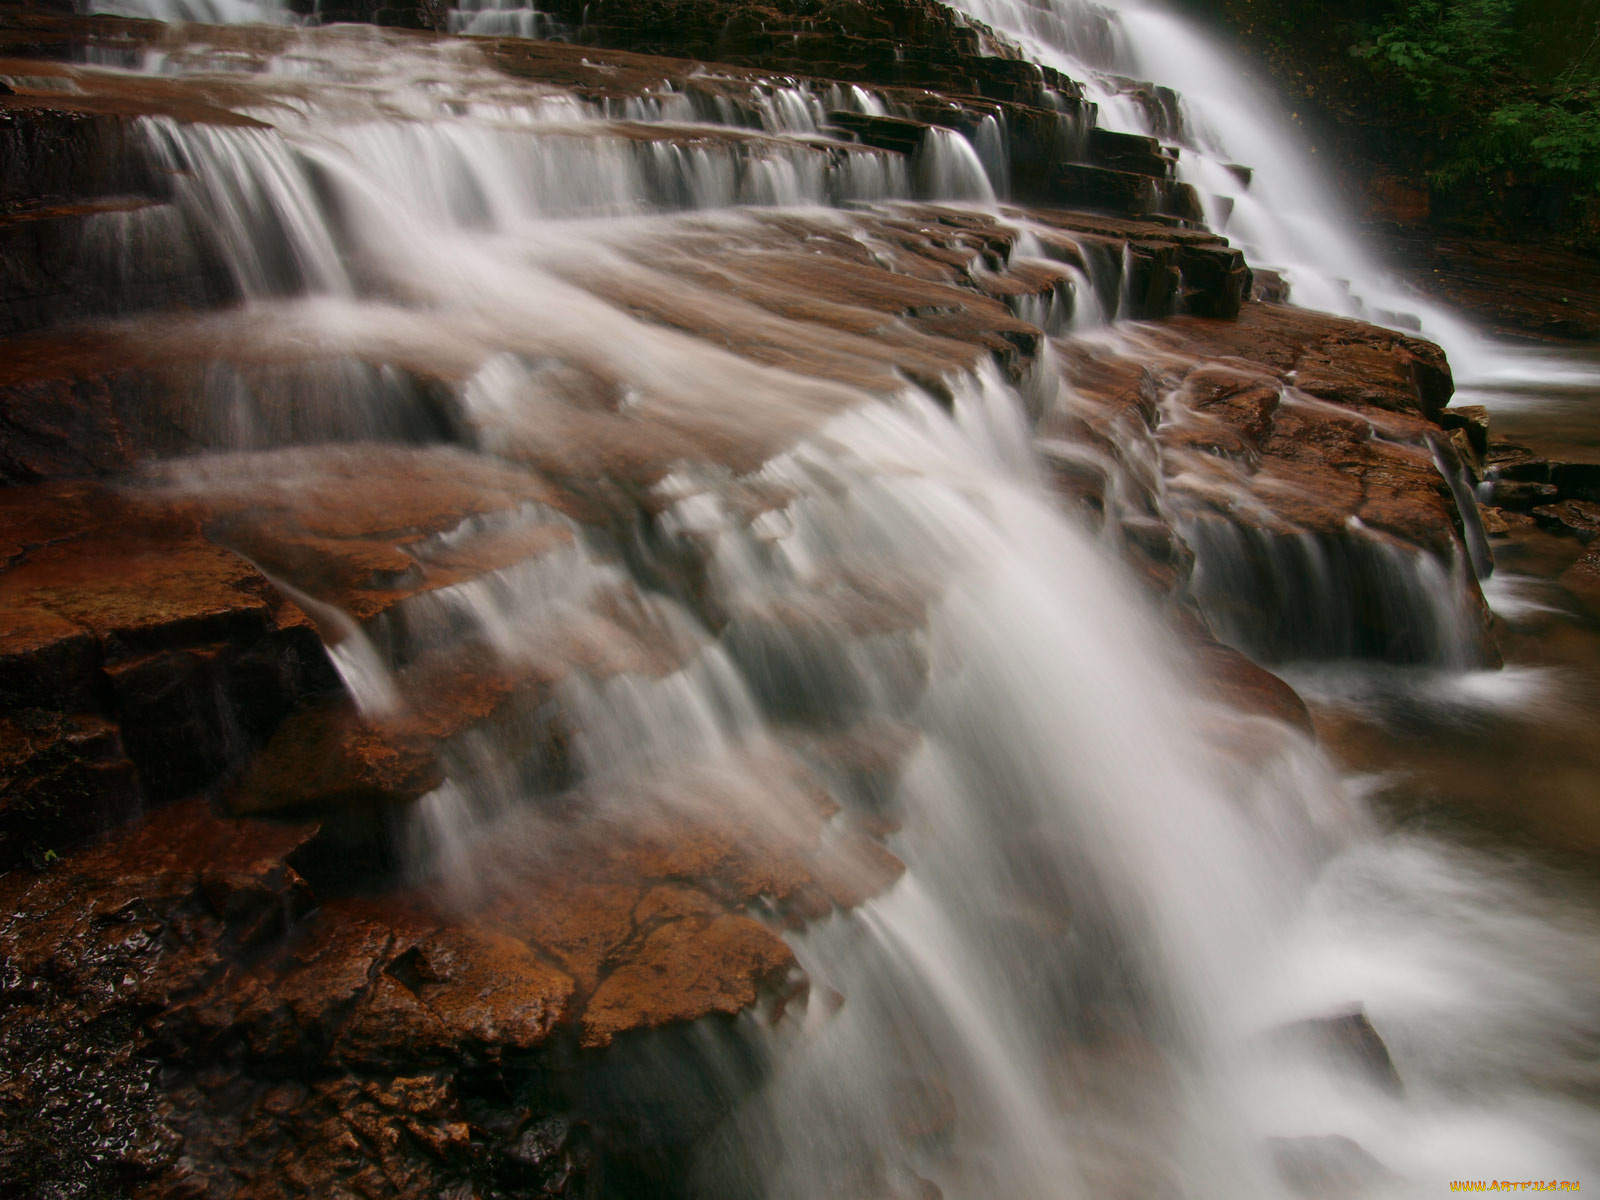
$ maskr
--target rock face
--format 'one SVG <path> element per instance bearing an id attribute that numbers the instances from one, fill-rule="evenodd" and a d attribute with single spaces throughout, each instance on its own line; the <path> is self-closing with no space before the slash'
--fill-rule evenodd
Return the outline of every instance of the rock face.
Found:
<path id="1" fill-rule="evenodd" d="M 1566 343 L 1600 341 L 1600 289 L 1593 284 L 1593 267 L 1576 251 L 1510 243 L 1482 237 L 1396 238 L 1397 255 L 1412 268 L 1421 286 L 1458 308 L 1479 316 L 1497 335 Z"/>
<path id="2" fill-rule="evenodd" d="M 316 868 L 318 827 L 216 817 L 202 800 L 163 806 L 129 829 L 42 872 L 2 876 L 0 1047 L 13 1119 L 0 1126 L 0 1144 L 13 1186 L 134 1184 L 146 1196 L 416 1195 L 469 1184 L 483 1195 L 590 1195 L 607 1123 L 636 1119 L 626 1103 L 614 1109 L 584 1099 L 587 1080 L 573 1056 L 668 1025 L 804 996 L 789 949 L 771 929 L 743 912 L 758 897 L 805 917 L 893 879 L 898 864 L 863 840 L 855 853 L 815 858 L 825 814 L 815 808 L 783 837 L 659 810 L 646 822 L 627 816 L 540 826 L 487 862 L 495 885 L 463 892 L 416 889 L 356 897 L 322 896 L 298 867 Z"/>
<path id="3" fill-rule="evenodd" d="M 295 706 L 338 685 L 313 625 L 248 563 L 204 539 L 196 511 L 151 505 L 88 482 L 0 490 L 0 531 L 5 565 L 0 578 L 0 694 L 5 702 L 5 775 L 0 797 L 0 864 L 9 866 L 130 818 L 147 802 L 158 803 L 202 788 L 239 763 Z"/>
<path id="4" fill-rule="evenodd" d="M 1085 475 L 1080 461 L 1062 463 L 1063 486 L 1121 526 L 1135 561 L 1159 586 L 1195 597 L 1215 627 L 1259 657 L 1354 654 L 1400 660 L 1495 660 L 1488 615 L 1472 575 L 1469 541 L 1482 537 L 1475 508 L 1463 517 L 1442 470 L 1462 471 L 1460 456 L 1442 425 L 1451 388 L 1449 370 L 1437 347 L 1369 326 L 1266 304 L 1251 304 L 1227 323 L 1180 318 L 1130 334 L 1125 343 L 1080 348 L 1066 369 L 1075 391 L 1067 407 L 1044 427 L 1066 437 L 1085 426 L 1112 461 L 1120 497 L 1109 498 L 1106 471 Z M 1432 622 L 1417 623 L 1417 601 L 1434 585 L 1421 582 L 1439 569 L 1429 564 L 1450 564 L 1438 577 L 1453 641 L 1441 641 Z M 1296 591 L 1323 574 L 1345 582 L 1332 608 L 1326 590 Z"/>

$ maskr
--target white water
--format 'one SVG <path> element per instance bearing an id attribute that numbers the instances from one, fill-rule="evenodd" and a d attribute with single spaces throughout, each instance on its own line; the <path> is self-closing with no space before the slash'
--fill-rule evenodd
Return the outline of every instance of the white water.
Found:
<path id="1" fill-rule="evenodd" d="M 650 488 L 669 547 L 706 556 L 707 590 L 725 625 L 629 572 L 601 534 L 575 525 L 571 549 L 407 603 L 411 642 L 483 642 L 509 661 L 554 661 L 564 676 L 557 703 L 575 727 L 580 796 L 669 797 L 671 780 L 732 779 L 716 802 L 756 806 L 779 828 L 796 798 L 749 769 L 806 735 L 881 723 L 913 726 L 918 744 L 886 802 L 822 774 L 843 816 L 886 805 L 904 826 L 891 842 L 909 870 L 888 892 L 792 937 L 813 984 L 813 1003 L 769 1029 L 747 1029 L 770 1064 L 770 1081 L 739 1104 L 697 1167 L 705 1195 L 799 1197 L 912 1195 L 924 1179 L 956 1198 L 1282 1197 L 1284 1138 L 1349 1137 L 1382 1166 L 1340 1194 L 1433 1197 L 1456 1178 L 1576 1179 L 1600 1165 L 1595 1116 L 1595 913 L 1542 891 L 1504 862 L 1373 829 L 1356 793 L 1295 730 L 1211 706 L 1191 691 L 1181 650 L 1094 537 L 1062 516 L 1036 470 L 1023 397 L 990 366 L 951 379 L 953 416 L 915 387 L 876 390 L 769 364 L 715 343 L 739 334 L 809 338 L 785 319 L 668 270 L 732 248 L 756 257 L 773 247 L 759 204 L 818 232 L 871 237 L 826 201 L 904 195 L 911 185 L 868 152 L 837 158 L 800 142 L 658 129 L 643 141 L 565 96 L 508 86 L 455 49 L 433 53 L 353 40 L 305 44 L 257 82 L 271 132 L 149 125 L 151 143 L 182 168 L 181 211 L 226 260 L 246 301 L 250 338 L 334 357 L 382 350 L 459 376 L 463 420 L 480 448 L 598 482 L 653 453 L 673 469 Z M 419 832 L 431 866 L 471 872 L 481 842 L 538 817 L 504 745 L 463 746 L 450 783 L 425 802 Z M 1286 1025 L 1364 1005 L 1391 1049 L 1405 1089 L 1398 1096 Z M 977 153 L 936 138 L 923 187 L 944 198 L 991 201 Z M 395 702 L 359 641 L 341 659 L 370 704 Z M 630 314 L 667 296 L 688 331 Z M 857 342 L 817 338 L 815 356 L 867 361 Z M 620 595 L 647 635 L 633 648 L 610 600 Z M 737 500 L 751 489 L 780 498 L 753 519 Z M 802 124 L 800 100 L 772 105 L 777 124 Z M 617 404 L 585 404 L 582 383 L 599 382 Z M 840 614 L 875 604 L 890 615 L 864 625 Z M 615 653 L 602 670 L 574 642 Z M 312 72 L 316 94 L 284 85 Z"/>
<path id="2" fill-rule="evenodd" d="M 282 0 L 89 0 L 86 11 L 174 22 L 195 22 L 208 24 L 291 23 L 295 16 Z"/>
<path id="3" fill-rule="evenodd" d="M 1178 176 L 1200 191 L 1210 226 L 1242 248 L 1253 266 L 1282 272 L 1295 304 L 1419 333 L 1445 347 L 1458 381 L 1469 383 L 1537 379 L 1561 365 L 1538 353 L 1493 342 L 1454 311 L 1420 294 L 1368 247 L 1339 201 L 1339 187 L 1303 149 L 1303 140 L 1276 97 L 1253 78 L 1250 66 L 1154 0 L 952 0 L 951 7 L 983 22 L 1024 49 L 1032 60 L 1055 67 L 1084 84 L 1086 97 L 1098 106 L 1101 127 L 1150 135 L 1179 148 Z M 1129 91 L 1128 80 L 1150 81 L 1176 93 L 1176 112 Z"/>

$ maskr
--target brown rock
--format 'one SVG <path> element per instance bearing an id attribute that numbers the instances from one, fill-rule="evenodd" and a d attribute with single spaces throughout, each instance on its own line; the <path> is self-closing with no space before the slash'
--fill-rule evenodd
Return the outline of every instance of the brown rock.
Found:
<path id="1" fill-rule="evenodd" d="M 19 837 L 53 848 L 135 811 L 141 797 L 165 800 L 214 780 L 306 697 L 335 683 L 314 627 L 248 563 L 202 539 L 192 510 L 146 503 L 88 483 L 0 490 L 0 546 L 7 547 L 0 588 L 0 689 L 9 703 L 56 715 L 31 718 L 36 728 L 98 727 L 100 735 L 55 737 L 36 767 L 54 777 L 56 804 L 41 806 L 45 792 L 33 789 L 29 817 L 7 839 L 8 859 L 20 850 Z M 138 772 L 135 780 L 115 764 L 124 756 Z M 21 814 L 20 800 L 7 804 L 8 820 Z M 75 809 L 69 791 L 86 788 Z"/>
<path id="2" fill-rule="evenodd" d="M 137 806 L 140 792 L 136 770 L 126 754 L 116 724 L 93 714 L 69 715 L 37 709 L 19 709 L 0 719 L 0 861 L 14 863 L 29 853 L 35 856 L 69 845 L 108 825 Z"/>
<path id="3" fill-rule="evenodd" d="M 1240 621 L 1219 613 L 1233 638 L 1248 629 L 1261 633 L 1256 653 L 1316 653 L 1305 641 L 1323 638 L 1307 615 L 1329 597 L 1285 591 L 1270 563 L 1315 554 L 1344 586 L 1334 601 L 1359 624 L 1339 636 L 1365 653 L 1405 659 L 1432 654 L 1428 632 L 1412 628 L 1411 615 L 1386 600 L 1396 550 L 1427 553 L 1447 563 L 1466 561 L 1465 527 L 1449 485 L 1434 464 L 1444 431 L 1433 420 L 1450 393 L 1449 371 L 1436 347 L 1370 326 L 1266 304 L 1249 304 L 1234 323 L 1182 317 L 1141 327 L 1123 352 L 1090 343 L 1062 351 L 1079 405 L 1070 416 L 1047 414 L 1040 427 L 1043 437 L 1081 438 L 1084 424 L 1095 445 L 1121 468 L 1122 507 L 1114 514 L 1142 574 L 1157 591 L 1174 592 L 1190 577 L 1183 553 L 1152 557 L 1149 550 L 1174 544 L 1164 522 L 1176 518 L 1201 539 L 1225 527 L 1243 559 L 1226 602 L 1252 615 Z M 1476 612 L 1477 651 L 1485 661 L 1495 661 L 1486 606 L 1470 579 L 1461 600 L 1467 612 Z M 1159 458 L 1165 483 L 1148 477 L 1152 453 Z"/>
<path id="4" fill-rule="evenodd" d="M 690 1019 L 711 1011 L 734 1015 L 755 1003 L 763 990 L 778 988 L 794 964 L 792 953 L 764 927 L 742 916 L 688 916 L 657 927 L 601 981 L 582 1016 L 582 1042 L 588 1046 L 604 1046 L 624 1030 L 653 1028 L 665 1022 Z"/>
<path id="5" fill-rule="evenodd" d="M 1404 1088 L 1386 1045 L 1363 1010 L 1358 1007 L 1350 1012 L 1299 1021 L 1278 1031 L 1277 1036 L 1287 1039 L 1306 1041 L 1319 1046 L 1343 1060 L 1385 1091 L 1398 1094 Z"/>
<path id="6" fill-rule="evenodd" d="M 396 690 L 406 700 L 392 713 L 363 714 L 345 697 L 303 709 L 287 719 L 230 794 L 233 810 L 242 814 L 328 810 L 355 805 L 414 801 L 445 781 L 441 757 L 454 738 L 492 726 L 505 752 L 523 757 L 537 749 L 544 755 L 552 785 L 566 779 L 566 732 L 553 715 L 535 715 L 550 695 L 552 679 L 537 669 L 503 663 L 483 646 L 473 646 L 450 655 L 432 654 L 395 675 Z"/>
<path id="7" fill-rule="evenodd" d="M 1559 533 L 1576 537 L 1579 541 L 1587 544 L 1600 535 L 1600 504 L 1579 500 L 1563 500 L 1555 504 L 1536 507 L 1532 510 L 1533 519 L 1540 527 Z"/>
<path id="8" fill-rule="evenodd" d="M 1240 652 L 1216 642 L 1195 640 L 1190 642 L 1203 689 L 1225 703 L 1244 711 L 1272 718 L 1293 726 L 1313 737 L 1315 733 L 1309 711 L 1297 692 L 1280 678 L 1252 662 Z"/>
<path id="9" fill-rule="evenodd" d="M 1561 583 L 1597 611 L 1600 611 L 1600 542 L 1591 541 L 1584 552 L 1560 577 Z"/>

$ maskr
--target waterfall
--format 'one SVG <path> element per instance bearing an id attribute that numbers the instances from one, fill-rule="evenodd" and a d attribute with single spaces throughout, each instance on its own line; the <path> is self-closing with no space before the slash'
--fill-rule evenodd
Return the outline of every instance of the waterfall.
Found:
<path id="1" fill-rule="evenodd" d="M 985 164 L 972 144 L 962 135 L 951 130 L 935 127 L 928 130 L 917 153 L 916 171 L 920 191 L 927 197 L 993 203 L 995 195 Z"/>
<path id="2" fill-rule="evenodd" d="M 195 22 L 208 24 L 291 23 L 296 19 L 285 0 L 90 0 L 87 11 L 113 15 L 176 22 Z"/>
<path id="3" fill-rule="evenodd" d="M 1150 135 L 1179 148 L 1178 175 L 1200 193 L 1209 225 L 1244 249 L 1253 265 L 1282 272 L 1297 305 L 1421 333 L 1446 348 L 1459 383 L 1477 385 L 1497 378 L 1536 379 L 1552 367 L 1547 358 L 1493 343 L 1458 314 L 1416 291 L 1366 245 L 1337 198 L 1337 188 L 1301 145 L 1301 139 L 1268 89 L 1254 80 L 1249 65 L 1155 0 L 952 0 L 951 7 L 995 29 L 1037 62 L 1050 65 L 1083 82 L 1103 128 Z"/>
<path id="4" fill-rule="evenodd" d="M 1292 1179 L 1337 1177 L 1351 1196 L 1431 1196 L 1450 1178 L 1579 1178 L 1595 1168 L 1592 914 L 1543 895 L 1505 863 L 1420 837 L 1382 836 L 1359 794 L 1301 731 L 1209 702 L 1195 689 L 1185 650 L 1097 536 L 1062 512 L 1040 471 L 1028 416 L 1061 385 L 1046 351 L 1018 381 L 986 359 L 915 383 L 891 370 L 871 320 L 818 332 L 792 236 L 892 261 L 907 197 L 992 209 L 992 145 L 934 129 L 910 171 L 870 147 L 817 142 L 815 102 L 799 90 L 764 93 L 752 124 L 685 122 L 671 104 L 626 114 L 494 74 L 470 48 L 297 33 L 293 51 L 237 84 L 270 129 L 143 123 L 154 159 L 179 175 L 173 204 L 229 271 L 241 305 L 197 330 L 254 355 L 262 371 L 210 381 L 216 455 L 166 464 L 162 481 L 200 496 L 253 486 L 293 496 L 297 444 L 418 433 L 427 405 L 384 361 L 448 383 L 448 438 L 574 488 L 600 519 L 529 501 L 493 532 L 541 541 L 538 555 L 403 601 L 365 633 L 337 614 L 319 616 L 356 701 L 374 708 L 407 702 L 400 673 L 424 654 L 481 651 L 554 680 L 551 704 L 571 728 L 573 776 L 554 783 L 512 735 L 452 747 L 448 781 L 422 800 L 406 833 L 416 875 L 467 891 L 484 885 L 496 848 L 537 842 L 554 790 L 572 808 L 692 806 L 784 834 L 822 806 L 841 876 L 859 868 L 842 847 L 856 825 L 882 830 L 906 872 L 886 889 L 789 933 L 812 993 L 783 1016 L 744 1016 L 735 1033 L 763 1066 L 761 1082 L 734 1095 L 683 1189 L 716 1197 L 1278 1198 Z M 972 4 L 970 10 L 1048 61 L 1113 70 L 1155 16 Z M 1318 1030 L 1357 1005 L 1383 1033 L 1404 1089 L 1329 1048 Z M 1333 305 L 1343 289 L 1292 250 L 1323 233 L 1317 209 L 1281 248 L 1303 297 Z M 1117 292 L 1077 273 L 1079 328 L 1117 310 Z M 1127 128 L 1156 126 L 1105 81 L 1096 102 Z M 1440 618 L 1429 577 L 1382 603 Z M 851 770 L 838 748 L 847 740 L 895 758 L 892 770 Z M 415 549 L 421 559 L 484 529 L 467 524 Z M 1206 148 L 1201 115 L 1185 111 L 1185 148 Z M 1186 167 L 1213 183 L 1221 143 Z M 1264 214 L 1251 234 L 1269 248 L 1280 231 Z"/>

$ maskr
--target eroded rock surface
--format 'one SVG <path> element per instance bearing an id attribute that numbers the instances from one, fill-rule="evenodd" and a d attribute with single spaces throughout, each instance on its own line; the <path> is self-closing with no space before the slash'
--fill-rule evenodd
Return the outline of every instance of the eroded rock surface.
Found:
<path id="1" fill-rule="evenodd" d="M 296 866 L 316 863 L 317 824 L 278 824 L 216 816 L 202 800 L 166 806 L 100 844 L 65 857 L 42 872 L 0 877 L 0 947 L 6 963 L 0 1021 L 9 1109 L 20 1116 L 0 1132 L 11 1182 L 126 1184 L 149 1196 L 437 1195 L 440 1188 L 471 1184 L 487 1195 L 530 1172 L 556 1195 L 591 1195 L 593 1162 L 586 1126 L 627 1116 L 586 1107 L 576 1052 L 663 1027 L 804 996 L 791 953 L 769 924 L 746 913 L 755 904 L 811 917 L 854 889 L 883 887 L 899 868 L 881 849 L 816 856 L 827 811 L 813 802 L 781 824 L 741 826 L 635 796 L 629 805 L 551 819 L 478 859 L 472 885 L 349 896 L 321 896 Z"/>
<path id="2" fill-rule="evenodd" d="M 1494 661 L 1487 614 L 1473 575 L 1469 542 L 1482 537 L 1475 505 L 1464 517 L 1446 474 L 1467 469 L 1443 425 L 1451 387 L 1448 365 L 1433 345 L 1354 322 L 1256 302 L 1230 323 L 1182 318 L 1069 347 L 1066 371 L 1074 395 L 1040 430 L 1066 441 L 1085 428 L 1115 468 L 1068 454 L 1056 459 L 1061 486 L 1082 503 L 1120 523 L 1134 560 L 1158 586 L 1176 592 L 1193 583 L 1204 611 L 1225 636 L 1266 657 L 1335 651 L 1410 661 L 1457 653 Z M 1386 598 L 1396 575 L 1445 563 L 1439 577 L 1467 643 L 1443 647 Z M 1315 595 L 1293 592 L 1295 578 L 1315 578 L 1322 570 L 1341 580 L 1349 606 L 1329 616 Z M 1229 572 L 1211 591 L 1205 562 Z M 1343 625 L 1335 640 L 1319 641 L 1322 623 Z"/>
<path id="3" fill-rule="evenodd" d="M 204 538 L 194 508 L 153 504 L 89 482 L 0 489 L 0 527 L 5 565 L 0 577 L 0 691 L 6 704 L 6 774 L 0 798 L 0 860 L 9 866 L 131 817 L 146 802 L 158 803 L 202 788 L 242 761 L 299 704 L 338 685 L 313 624 L 249 563 Z"/>

